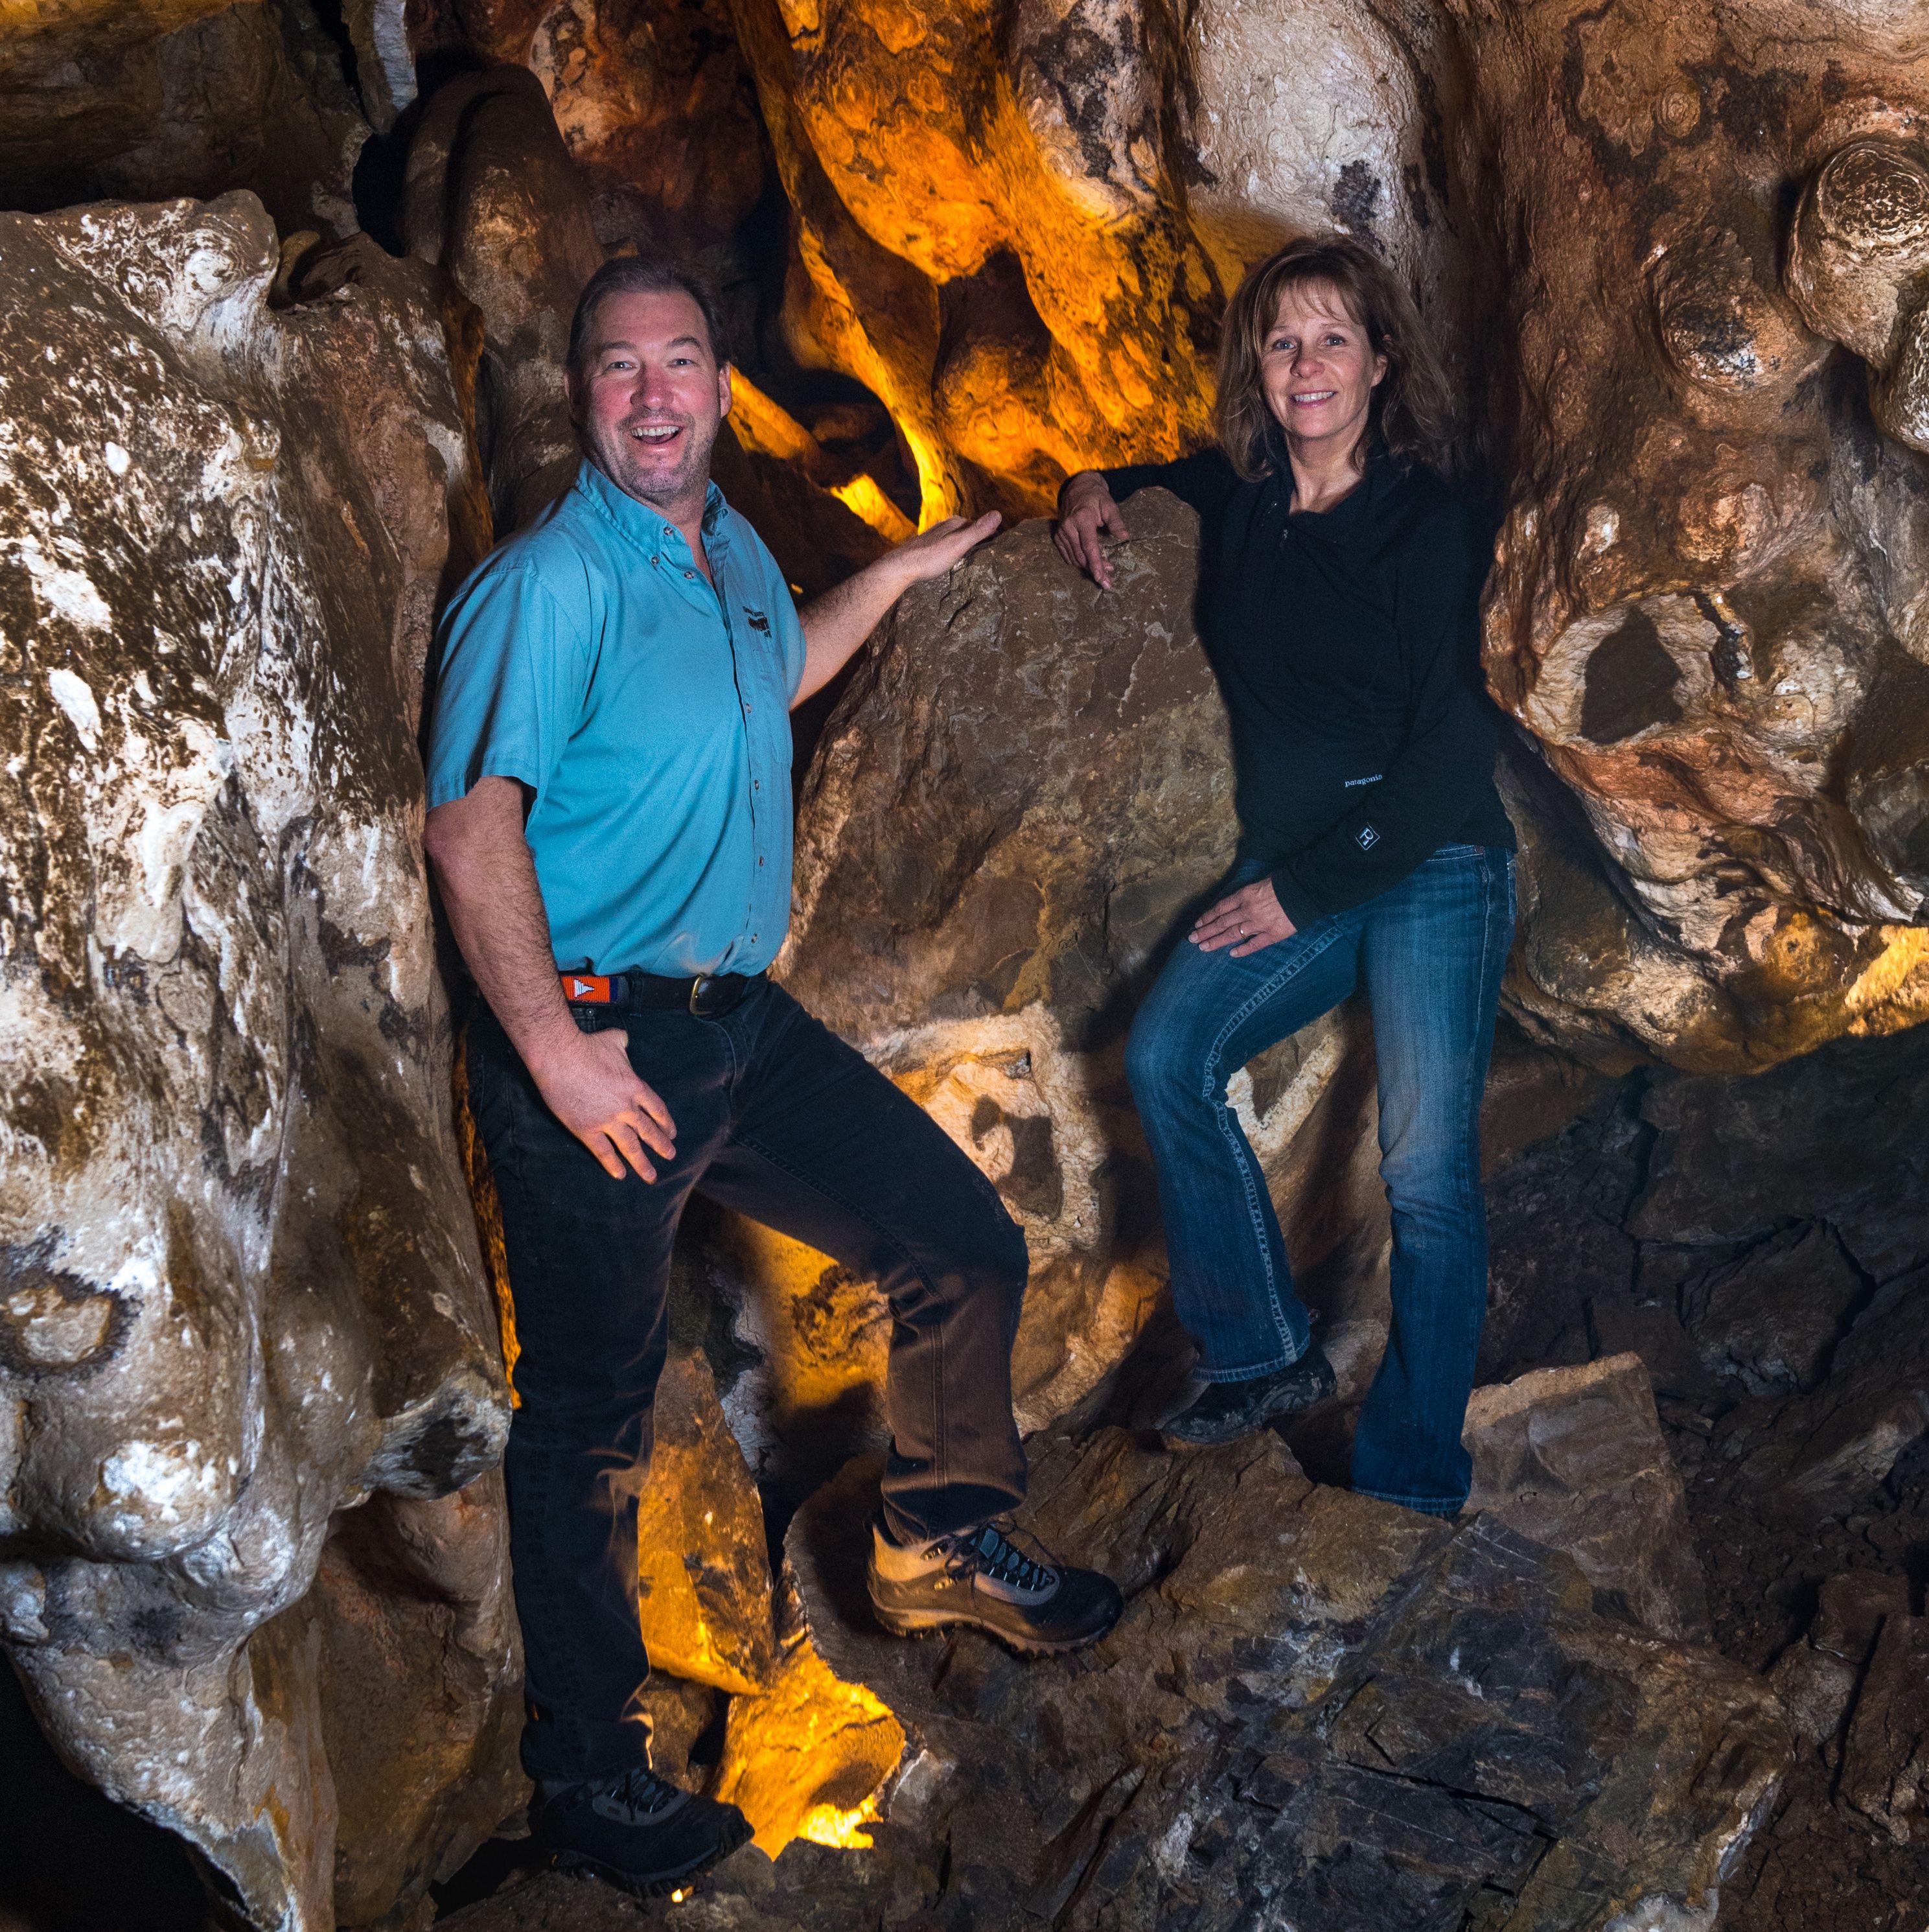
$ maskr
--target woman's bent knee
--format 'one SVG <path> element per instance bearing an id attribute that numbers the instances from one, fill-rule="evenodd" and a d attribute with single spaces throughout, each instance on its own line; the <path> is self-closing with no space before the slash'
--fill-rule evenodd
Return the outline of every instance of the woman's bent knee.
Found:
<path id="1" fill-rule="evenodd" d="M 1179 1098 L 1189 1086 L 1182 1045 L 1170 1031 L 1149 1020 L 1149 1010 L 1143 1008 L 1128 1036 L 1125 1052 L 1125 1070 L 1131 1090 L 1140 1106 Z"/>

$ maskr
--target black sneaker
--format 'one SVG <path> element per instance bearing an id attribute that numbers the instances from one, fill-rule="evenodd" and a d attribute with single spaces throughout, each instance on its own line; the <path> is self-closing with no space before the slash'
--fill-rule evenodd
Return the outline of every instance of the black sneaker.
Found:
<path id="1" fill-rule="evenodd" d="M 559 1870 L 589 1873 L 634 1895 L 648 1896 L 668 1892 L 721 1861 L 751 1837 L 751 1828 L 738 1808 L 680 1790 L 642 1767 L 626 1772 L 550 1789 L 541 1786 L 531 1821 L 534 1834 L 554 1856 Z"/>
<path id="2" fill-rule="evenodd" d="M 1271 1421 L 1308 1410 L 1333 1396 L 1336 1384 L 1332 1365 L 1316 1342 L 1295 1362 L 1267 1375 L 1239 1382 L 1209 1383 L 1187 1408 L 1163 1425 L 1163 1434 L 1185 1444 L 1205 1446 L 1228 1442 Z"/>
<path id="3" fill-rule="evenodd" d="M 1113 1627 L 1123 1610 L 1123 1597 L 1111 1580 L 1098 1572 L 1056 1564 L 1042 1551 L 1035 1558 L 1019 1550 L 999 1524 L 990 1523 L 909 1547 L 899 1545 L 875 1523 L 867 1580 L 873 1608 L 881 1624 L 895 1635 L 912 1635 L 960 1624 L 981 1629 L 1026 1655 L 1075 1651 L 1100 1639 Z"/>

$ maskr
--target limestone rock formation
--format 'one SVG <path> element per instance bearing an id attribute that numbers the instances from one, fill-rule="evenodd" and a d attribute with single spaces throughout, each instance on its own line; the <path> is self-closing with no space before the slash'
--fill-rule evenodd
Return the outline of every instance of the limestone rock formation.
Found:
<path id="1" fill-rule="evenodd" d="M 1882 1826 L 1900 1844 L 1914 1842 L 1929 1828 L 1929 1618 L 1895 1614 L 1885 1617 L 1858 1696 L 1844 1748 L 1841 1791 L 1847 1804 Z"/>
<path id="2" fill-rule="evenodd" d="M 565 144 L 588 184 L 600 238 L 696 254 L 737 232 L 764 194 L 769 159 L 753 88 L 732 32 L 726 0 L 688 0 L 666 6 L 651 0 L 564 0 L 541 8 L 527 48 L 492 48 L 497 58 L 526 63 L 541 82 Z"/>
<path id="3" fill-rule="evenodd" d="M 1929 475 L 1907 434 L 1916 395 L 1913 278 L 1923 245 L 1922 158 L 1912 131 L 1929 98 L 1919 22 L 1910 9 L 1800 4 L 1721 25 L 1714 10 L 1634 6 L 1601 16 L 1578 1 L 1548 8 L 1453 7 L 1476 85 L 1450 136 L 1459 174 L 1489 192 L 1499 333 L 1513 349 L 1486 402 L 1508 446 L 1509 500 L 1487 621 L 1490 679 L 1582 810 L 1528 784 L 1527 929 L 1513 995 L 1571 1043 L 1619 1037 L 1679 1065 L 1758 1066 L 1836 1035 L 1908 1025 L 1925 1011 L 1924 868 L 1912 844 L 1922 806 Z M 1861 401 L 1867 379 L 1835 341 L 1867 360 L 1877 404 L 1873 422 Z"/>
<path id="4" fill-rule="evenodd" d="M 1388 245 L 1404 267 L 1457 316 L 1471 262 L 1452 249 L 1459 220 L 1442 160 L 1442 100 L 1458 92 L 1455 52 L 1442 20 L 1338 5 L 1272 8 L 1239 1 L 1180 10 L 1071 0 L 1020 6 L 900 4 L 897 0 L 734 0 L 738 30 L 799 231 L 784 306 L 787 338 L 800 358 L 857 376 L 890 408 L 917 461 L 927 518 L 983 500 L 1036 511 L 1067 472 L 1095 463 L 1181 452 L 1206 434 L 1218 310 L 1245 266 L 1295 230 L 1334 220 Z"/>
<path id="5" fill-rule="evenodd" d="M 908 1766 L 882 1804 L 876 1848 L 822 1904 L 779 1862 L 769 1919 L 810 1926 L 927 1922 L 934 1890 L 966 1902 L 978 1922 L 1167 1928 L 1233 1927 L 1262 1910 L 1307 1932 L 1472 1923 L 1513 1931 L 1712 1923 L 1724 1855 L 1771 1793 L 1788 1754 L 1785 1732 L 1766 1688 L 1709 1652 L 1661 1642 L 1589 1611 L 1586 1586 L 1568 1562 L 1483 1518 L 1455 1528 L 1305 1481 L 1275 1438 L 1175 1456 L 1104 1431 L 1089 1442 L 1035 1444 L 1031 1521 L 1068 1559 L 1109 1566 L 1129 1594 L 1119 1629 L 1086 1658 L 1022 1664 L 978 1637 L 913 1646 L 878 1634 L 855 1594 L 851 1545 L 875 1466 L 855 1467 L 799 1515 L 787 1545 L 813 1634 L 838 1675 L 867 1684 L 910 1733 Z M 920 1847 L 949 1844 L 948 1873 L 920 1867 Z"/>
<path id="6" fill-rule="evenodd" d="M 49 1736 L 84 1774 L 197 1846 L 259 1924 L 306 1931 L 379 1918 L 487 1834 L 511 1802 L 519 1662 L 493 1466 L 509 1414 L 469 1205 L 449 1129 L 448 1048 L 419 849 L 421 779 L 414 743 L 424 658 L 469 475 L 468 442 L 433 294 L 418 271 L 383 264 L 315 304 L 271 308 L 280 251 L 259 202 L 238 196 L 0 220 L 0 464 L 9 509 L 0 562 L 6 760 L 0 782 L 0 886 L 6 909 L 0 1201 L 0 1629 Z"/>
<path id="7" fill-rule="evenodd" d="M 640 1615 L 652 1670 L 728 1692 L 755 1693 L 768 1688 L 774 1667 L 771 1578 L 762 1504 L 718 1404 L 709 1367 L 700 1351 L 674 1350 L 658 1386 L 654 1414 L 654 1448 L 638 1516 Z"/>
<path id="8" fill-rule="evenodd" d="M 526 524 L 571 483 L 580 459 L 562 384 L 577 292 L 604 261 L 583 185 L 561 141 L 541 86 L 525 68 L 502 65 L 452 80 L 427 104 L 409 146 L 402 217 L 404 236 L 415 257 L 445 268 L 456 289 L 473 304 L 483 328 L 478 377 L 487 422 L 478 426 L 496 532 L 505 536 Z"/>
<path id="9" fill-rule="evenodd" d="M 1474 1462 L 1469 1507 L 1515 1533 L 1571 1556 L 1596 1592 L 1660 1635 L 1683 1640 L 1705 1640 L 1709 1626 L 1704 1583 L 1691 1536 L 1681 1480 L 1661 1432 L 1648 1374 L 1638 1356 L 1627 1353 L 1578 1366 L 1542 1370 L 1473 1393 L 1464 1438 Z"/>
<path id="10" fill-rule="evenodd" d="M 1116 589 L 1103 593 L 1058 560 L 1042 523 L 1010 531 L 902 603 L 829 724 L 801 807 L 793 934 L 777 970 L 793 992 L 918 1100 L 986 1172 L 1027 1234 L 1033 1269 L 1015 1367 L 1020 1418 L 1036 1427 L 1094 1393 L 1122 1359 L 1156 1306 L 1165 1271 L 1149 1167 L 1122 1072 L 1125 1026 L 1185 912 L 1230 864 L 1235 837 L 1223 706 L 1191 627 L 1194 518 L 1162 492 L 1134 500 L 1134 538 L 1118 554 Z M 1373 1334 L 1386 1227 L 1370 1134 L 1370 1079 L 1352 1016 L 1327 1018 L 1235 1077 L 1232 1093 L 1288 1212 L 1295 1252 L 1334 1322 Z M 770 1360 L 761 1395 L 732 1390 L 732 1414 L 753 1444 L 791 1433 L 882 1370 L 882 1305 L 804 1251 L 750 1234 L 738 1245 L 738 1268 L 753 1280 L 747 1323 Z M 854 1347 L 854 1325 L 868 1321 L 876 1347 Z"/>

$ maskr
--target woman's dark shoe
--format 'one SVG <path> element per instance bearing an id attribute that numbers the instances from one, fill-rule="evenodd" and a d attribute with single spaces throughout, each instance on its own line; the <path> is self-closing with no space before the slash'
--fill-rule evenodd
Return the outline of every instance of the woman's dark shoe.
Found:
<path id="1" fill-rule="evenodd" d="M 1305 1353 L 1292 1364 L 1267 1375 L 1241 1381 L 1208 1384 L 1189 1406 L 1163 1425 L 1164 1435 L 1188 1445 L 1205 1446 L 1226 1443 L 1278 1419 L 1307 1411 L 1333 1396 L 1336 1384 L 1332 1365 L 1316 1342 L 1310 1342 Z"/>
<path id="2" fill-rule="evenodd" d="M 867 1580 L 875 1614 L 885 1628 L 896 1635 L 912 1635 L 961 1624 L 982 1630 L 1025 1654 L 1052 1654 L 1074 1650 L 1095 1642 L 1113 1628 L 1122 1610 L 1124 1600 L 1114 1582 L 1099 1572 L 1058 1565 L 1043 1552 L 1034 1558 L 1019 1549 L 997 1523 L 987 1522 L 975 1528 L 910 1546 L 900 1546 L 879 1524 L 874 1524 Z"/>
<path id="3" fill-rule="evenodd" d="M 531 1819 L 532 1831 L 564 1870 L 586 1872 L 637 1896 L 650 1896 L 669 1892 L 723 1859 L 751 1837 L 751 1828 L 739 1809 L 681 1790 L 640 1767 L 624 1773 L 556 1787 L 541 1786 Z"/>

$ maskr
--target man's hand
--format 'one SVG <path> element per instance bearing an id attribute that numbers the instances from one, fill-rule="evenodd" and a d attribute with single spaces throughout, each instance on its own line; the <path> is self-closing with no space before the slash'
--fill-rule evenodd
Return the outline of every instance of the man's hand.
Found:
<path id="1" fill-rule="evenodd" d="M 519 781 L 493 774 L 479 778 L 463 797 L 437 806 L 428 813 L 424 837 L 457 941 L 484 997 L 531 1074 L 545 1102 L 614 1179 L 623 1179 L 626 1164 L 647 1183 L 657 1177 L 646 1149 L 668 1160 L 674 1156 L 675 1123 L 661 1099 L 637 1076 L 627 1058 L 625 1033 L 614 1028 L 586 1036 L 578 1030 L 560 989 L 547 916 L 523 827 L 523 789 Z"/>
<path id="2" fill-rule="evenodd" d="M 1200 916 L 1189 934 L 1190 940 L 1206 952 L 1232 946 L 1231 957 L 1242 958 L 1292 937 L 1297 929 L 1282 908 L 1270 880 L 1264 878 L 1219 901 Z"/>
<path id="3" fill-rule="evenodd" d="M 1101 545 L 1101 536 L 1109 536 L 1114 542 L 1129 537 L 1120 510 L 1101 473 L 1087 470 L 1075 475 L 1066 484 L 1061 502 L 1061 515 L 1054 532 L 1053 543 L 1065 560 L 1089 574 L 1102 589 L 1112 587 L 1111 566 Z"/>
<path id="4" fill-rule="evenodd" d="M 918 535 L 895 546 L 882 562 L 900 572 L 903 585 L 943 575 L 973 548 L 990 536 L 999 526 L 1002 517 L 994 510 L 969 523 L 960 515 L 945 518 Z"/>
<path id="5" fill-rule="evenodd" d="M 948 518 L 920 535 L 904 542 L 807 606 L 799 613 L 806 643 L 806 662 L 802 679 L 792 700 L 793 709 L 833 678 L 913 583 L 942 575 L 998 527 L 1000 515 L 993 511 L 968 524 L 961 517 Z"/>
<path id="6" fill-rule="evenodd" d="M 662 1099 L 636 1075 L 628 1058 L 626 1033 L 614 1027 L 586 1035 L 576 1032 L 573 1030 L 529 1068 L 543 1097 L 556 1117 L 589 1150 L 613 1179 L 623 1179 L 625 1164 L 646 1183 L 657 1176 L 649 1154 L 666 1161 L 675 1158 L 675 1122 Z"/>

